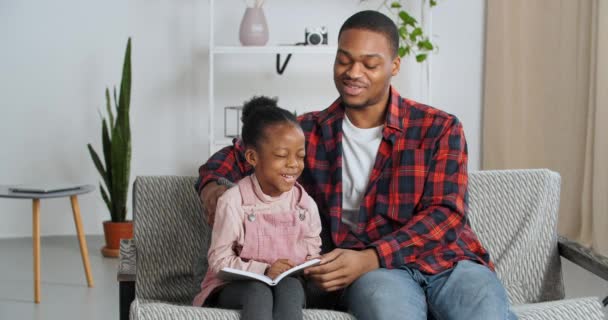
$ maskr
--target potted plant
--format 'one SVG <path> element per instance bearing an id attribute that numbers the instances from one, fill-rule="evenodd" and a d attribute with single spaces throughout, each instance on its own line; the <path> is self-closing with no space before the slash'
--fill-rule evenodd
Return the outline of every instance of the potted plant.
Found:
<path id="1" fill-rule="evenodd" d="M 87 146 L 94 164 L 101 176 L 103 183 L 100 182 L 100 193 L 109 211 L 111 219 L 103 222 L 106 245 L 102 249 L 102 254 L 107 257 L 117 257 L 119 253 L 119 243 L 121 238 L 129 239 L 133 237 L 133 226 L 132 221 L 127 221 L 127 202 L 130 180 L 131 146 L 131 137 L 129 116 L 131 87 L 131 41 L 129 37 L 126 49 L 120 86 L 120 92 L 117 100 L 116 87 L 113 92 L 115 114 L 112 110 L 109 88 L 105 90 L 107 119 L 102 116 L 102 139 L 103 163 L 98 154 L 89 143 Z"/>
<path id="2" fill-rule="evenodd" d="M 414 55 L 417 62 L 422 62 L 426 60 L 429 52 L 433 51 L 435 47 L 428 37 L 424 33 L 418 22 L 404 7 L 405 0 L 394 1 L 392 0 L 384 0 L 381 5 L 377 10 L 385 9 L 393 19 L 398 30 L 400 39 L 398 53 L 400 57 Z M 437 4 L 437 0 L 430 0 L 428 5 L 432 8 Z M 363 2 L 368 0 L 360 0 Z"/>

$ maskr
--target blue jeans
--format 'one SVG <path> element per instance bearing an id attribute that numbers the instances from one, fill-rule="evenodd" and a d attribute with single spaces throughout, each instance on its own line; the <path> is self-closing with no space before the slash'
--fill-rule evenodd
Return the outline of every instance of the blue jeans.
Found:
<path id="1" fill-rule="evenodd" d="M 351 284 L 344 292 L 341 303 L 359 320 L 384 319 L 397 319 L 420 320 L 433 319 L 437 320 L 478 319 L 488 320 L 493 319 L 518 319 L 510 310 L 508 299 L 505 290 L 493 271 L 482 265 L 467 260 L 458 262 L 454 268 L 435 275 L 427 275 L 415 269 L 406 268 L 400 269 L 378 269 L 364 275 Z"/>

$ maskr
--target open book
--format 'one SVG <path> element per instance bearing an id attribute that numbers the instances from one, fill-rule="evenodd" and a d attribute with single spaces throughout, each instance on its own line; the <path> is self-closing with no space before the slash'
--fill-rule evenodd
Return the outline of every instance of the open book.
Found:
<path id="1" fill-rule="evenodd" d="M 284 278 L 290 275 L 295 274 L 308 267 L 316 265 L 320 263 L 321 259 L 312 259 L 304 263 L 294 267 L 282 273 L 277 277 L 274 280 L 267 276 L 247 271 L 226 267 L 221 270 L 218 275 L 220 279 L 227 281 L 242 280 L 256 280 L 264 282 L 270 286 L 274 286 L 280 282 Z"/>

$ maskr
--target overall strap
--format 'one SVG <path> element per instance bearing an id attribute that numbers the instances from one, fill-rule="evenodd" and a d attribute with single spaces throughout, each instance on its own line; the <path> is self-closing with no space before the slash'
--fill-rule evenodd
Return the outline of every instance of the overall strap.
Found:
<path id="1" fill-rule="evenodd" d="M 309 202 L 310 198 L 306 196 L 305 197 L 306 193 L 304 189 L 300 184 L 296 182 L 294 186 L 297 190 L 292 204 L 292 208 L 300 208 L 308 210 L 310 208 L 309 206 Z"/>
<path id="2" fill-rule="evenodd" d="M 243 207 L 247 208 L 251 208 L 255 206 L 256 202 L 256 197 L 255 192 L 253 188 L 253 182 L 251 176 L 247 176 L 238 182 L 238 186 L 243 202 Z"/>

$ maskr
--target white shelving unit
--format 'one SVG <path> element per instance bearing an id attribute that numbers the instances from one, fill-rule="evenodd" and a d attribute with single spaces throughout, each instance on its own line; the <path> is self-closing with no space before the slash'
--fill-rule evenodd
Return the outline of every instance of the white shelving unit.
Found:
<path id="1" fill-rule="evenodd" d="M 215 0 L 210 0 L 209 13 L 209 60 L 208 89 L 208 104 L 209 108 L 208 121 L 209 155 L 211 155 L 218 150 L 232 143 L 232 139 L 223 137 L 216 137 L 215 130 L 215 114 L 216 110 L 215 99 L 215 57 L 221 55 L 236 55 L 249 56 L 254 55 L 295 54 L 335 54 L 338 47 L 325 45 L 317 46 L 285 46 L 281 45 L 273 46 L 242 46 L 238 45 L 232 46 L 215 46 Z"/>
<path id="2" fill-rule="evenodd" d="M 264 46 L 258 47 L 236 46 L 217 46 L 213 48 L 213 53 L 216 54 L 285 54 L 336 54 L 336 47 L 324 45 L 320 46 L 291 46 Z"/>

